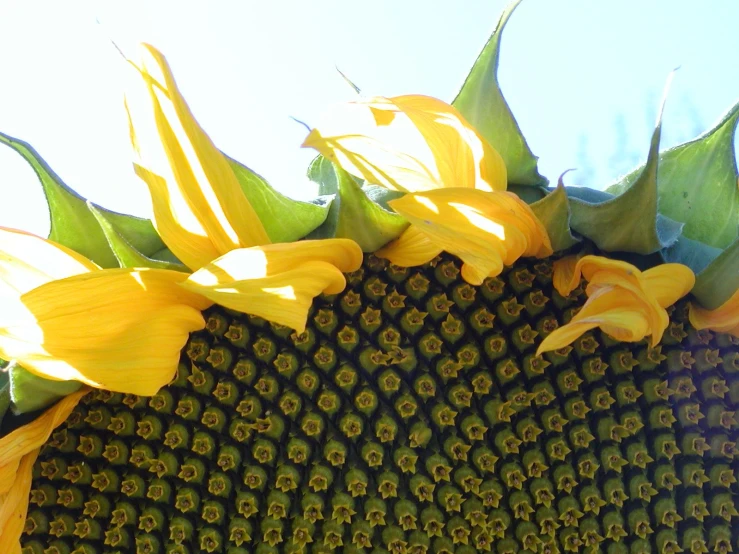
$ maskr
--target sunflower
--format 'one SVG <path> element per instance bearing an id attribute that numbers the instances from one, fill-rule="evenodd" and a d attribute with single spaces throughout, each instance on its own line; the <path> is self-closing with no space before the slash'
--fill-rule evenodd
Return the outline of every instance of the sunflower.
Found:
<path id="1" fill-rule="evenodd" d="M 62 183 L 27 143 L 1 135 L 39 171 L 52 207 L 51 239 L 0 228 L 0 358 L 8 361 L 0 378 L 4 436 L 0 440 L 0 551 L 26 553 L 369 552 L 465 554 L 475 552 L 728 552 L 739 546 L 736 474 L 739 389 L 739 286 L 736 169 L 733 159 L 716 171 L 704 163 L 726 149 L 739 114 L 736 108 L 699 139 L 660 154 L 658 122 L 646 164 L 606 191 L 547 185 L 497 85 L 499 37 L 516 4 L 508 7 L 453 104 L 421 95 L 363 98 L 334 107 L 312 128 L 303 145 L 319 153 L 307 172 L 324 194 L 314 202 L 297 202 L 281 195 L 256 173 L 219 151 L 191 114 L 162 53 L 144 44 L 140 61 L 130 63 L 137 84 L 126 100 L 136 172 L 151 191 L 154 219 L 151 224 L 86 203 Z M 728 200 L 705 215 L 681 200 L 712 192 Z M 71 234 L 63 221 L 73 216 L 85 228 Z M 684 194 L 686 182 L 705 184 Z M 708 220 L 721 232 L 705 233 Z"/>

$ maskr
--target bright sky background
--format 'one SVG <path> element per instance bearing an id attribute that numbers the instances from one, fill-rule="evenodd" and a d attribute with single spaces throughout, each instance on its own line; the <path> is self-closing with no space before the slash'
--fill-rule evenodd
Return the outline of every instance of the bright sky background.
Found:
<path id="1" fill-rule="evenodd" d="M 63 179 L 81 194 L 111 209 L 147 216 L 150 212 L 147 188 L 133 175 L 123 103 L 122 59 L 110 45 L 109 36 L 134 55 L 136 40 L 147 40 L 165 52 L 195 115 L 220 148 L 266 177 L 273 185 L 294 197 L 307 198 L 316 192 L 303 176 L 314 152 L 298 149 L 306 131 L 289 116 L 311 123 L 330 103 L 350 99 L 355 95 L 334 69 L 336 65 L 368 94 L 424 93 L 451 101 L 493 28 L 504 2 L 500 0 L 243 0 L 196 2 L 185 0 L 72 1 L 0 0 L 0 76 L 0 130 L 31 143 Z M 665 117 L 665 146 L 685 141 L 713 124 L 739 97 L 739 73 L 737 69 L 739 1 L 722 0 L 525 0 L 511 19 L 504 35 L 500 73 L 503 90 L 546 176 L 555 181 L 563 170 L 579 166 L 580 171 L 568 174 L 566 182 L 602 188 L 645 156 L 662 87 L 671 69 L 681 66 L 671 90 Z M 30 168 L 12 150 L 0 147 L 0 224 L 46 234 L 49 224 L 41 191 Z"/>

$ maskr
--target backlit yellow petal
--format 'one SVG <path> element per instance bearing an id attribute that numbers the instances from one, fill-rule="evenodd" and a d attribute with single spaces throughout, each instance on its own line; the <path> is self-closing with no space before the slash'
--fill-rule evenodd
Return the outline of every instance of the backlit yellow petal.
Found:
<path id="1" fill-rule="evenodd" d="M 36 448 L 21 458 L 16 476 L 11 487 L 6 494 L 0 495 L 0 552 L 11 554 L 21 553 L 20 538 L 27 516 L 32 477 L 32 469 L 41 448 Z"/>
<path id="2" fill-rule="evenodd" d="M 50 282 L 23 295 L 21 301 L 26 311 L 25 317 L 9 321 L 0 317 L 0 357 L 17 360 L 28 370 L 40 376 L 55 380 L 77 380 L 98 388 L 143 395 L 152 395 L 171 380 L 177 367 L 180 351 L 191 332 L 203 328 L 204 321 L 200 312 L 212 303 L 206 299 L 183 289 L 178 285 L 188 277 L 180 272 L 156 269 L 134 269 L 124 268 L 97 271 Z"/>
<path id="3" fill-rule="evenodd" d="M 136 165 L 137 174 L 150 186 L 156 227 L 166 244 L 183 263 L 195 269 L 235 248 L 265 244 L 269 242 L 266 232 L 244 194 L 226 159 L 195 120 L 177 86 L 171 71 L 163 55 L 150 45 L 144 45 L 142 62 L 137 68 L 145 90 L 127 97 L 132 144 L 138 157 Z"/>
<path id="4" fill-rule="evenodd" d="M 304 330 L 308 311 L 314 298 L 322 293 L 335 294 L 343 290 L 346 282 L 343 274 L 356 270 L 361 266 L 363 255 L 359 246 L 353 241 L 346 239 L 326 239 L 235 250 L 207 265 L 189 277 L 181 286 L 228 308 L 259 316 L 276 323 L 288 326 L 300 332 Z"/>
<path id="5" fill-rule="evenodd" d="M 643 272 L 643 276 L 645 289 L 648 294 L 656 299 L 661 307 L 666 308 L 672 305 L 679 299 L 686 295 L 693 287 L 695 283 L 695 276 L 692 270 L 683 264 L 673 263 L 666 263 L 649 269 Z"/>
<path id="6" fill-rule="evenodd" d="M 392 263 L 402 267 L 412 267 L 422 265 L 430 261 L 441 253 L 442 249 L 437 246 L 423 233 L 416 227 L 410 226 L 395 240 L 379 250 L 375 252 L 376 256 L 388 259 Z"/>
<path id="7" fill-rule="evenodd" d="M 480 284 L 486 277 L 499 275 L 505 265 L 511 265 L 521 256 L 546 256 L 551 254 L 551 246 L 545 229 L 528 206 L 515 195 L 507 192 L 488 192 L 472 189 L 439 189 L 423 193 L 409 194 L 388 203 L 392 208 L 410 221 L 417 231 L 427 236 L 433 245 L 458 257 L 463 261 L 462 276 L 472 284 Z"/>
<path id="8" fill-rule="evenodd" d="M 0 439 L 0 491 L 0 495 L 6 494 L 11 488 L 22 457 L 30 453 L 44 444 L 50 436 L 53 430 L 67 418 L 82 397 L 90 391 L 86 387 L 63 398 L 31 422 L 13 431 Z"/>
<path id="9" fill-rule="evenodd" d="M 599 327 L 612 337 L 625 342 L 635 342 L 644 338 L 649 333 L 649 325 L 643 304 L 639 299 L 617 287 L 604 287 L 599 289 L 591 295 L 583 307 L 572 319 L 569 323 L 555 330 L 544 339 L 537 350 L 537 355 L 569 345 L 588 330 Z"/>
<path id="10" fill-rule="evenodd" d="M 697 329 L 709 329 L 716 332 L 727 333 L 739 337 L 739 289 L 726 302 L 716 309 L 712 310 L 707 310 L 692 301 L 690 305 L 689 316 L 691 324 Z"/>
<path id="11" fill-rule="evenodd" d="M 485 190 L 505 190 L 507 183 L 506 169 L 501 156 L 474 129 L 455 108 L 438 99 L 420 95 L 408 95 L 390 98 L 378 97 L 359 100 L 340 105 L 326 115 L 307 137 L 303 146 L 312 147 L 347 171 L 372 183 L 396 190 L 414 192 L 449 187 L 467 187 Z"/>
<path id="12" fill-rule="evenodd" d="M 97 265 L 73 251 L 59 244 L 22 231 L 0 227 L 0 296 L 15 297 L 50 281 L 98 269 Z"/>

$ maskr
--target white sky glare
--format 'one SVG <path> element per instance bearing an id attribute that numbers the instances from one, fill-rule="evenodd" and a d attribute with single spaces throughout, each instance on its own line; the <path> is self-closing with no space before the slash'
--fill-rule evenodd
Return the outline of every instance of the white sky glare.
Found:
<path id="1" fill-rule="evenodd" d="M 147 39 L 165 53 L 192 111 L 219 147 L 267 178 L 277 188 L 299 199 L 312 196 L 316 189 L 302 177 L 314 153 L 298 148 L 307 132 L 291 116 L 311 124 L 328 105 L 355 96 L 334 68 L 338 67 L 368 95 L 427 94 L 451 101 L 493 28 L 505 3 L 500 0 L 330 0 L 296 1 L 218 0 L 210 2 L 132 0 L 127 2 L 0 0 L 0 35 L 5 43 L 0 53 L 0 131 L 31 143 L 65 182 L 90 199 L 114 210 L 149 216 L 148 189 L 134 176 L 123 102 L 123 61 L 109 42 L 110 37 L 135 56 L 135 42 Z M 554 182 L 567 167 L 581 168 L 567 176 L 567 182 L 602 188 L 645 156 L 661 90 L 670 71 L 680 65 L 666 107 L 664 147 L 688 140 L 714 123 L 739 97 L 739 75 L 737 71 L 739 2 L 723 0 L 524 0 L 510 21 L 503 38 L 500 74 L 503 91 L 534 153 L 540 157 L 540 171 Z M 47 234 L 48 222 L 41 190 L 30 167 L 9 148 L 0 148 L 0 225 Z"/>

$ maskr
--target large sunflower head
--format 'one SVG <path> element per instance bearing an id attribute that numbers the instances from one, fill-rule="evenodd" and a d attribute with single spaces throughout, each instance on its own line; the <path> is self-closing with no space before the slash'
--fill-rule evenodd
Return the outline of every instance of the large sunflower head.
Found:
<path id="1" fill-rule="evenodd" d="M 739 112 L 735 106 L 711 131 L 688 143 L 660 153 L 658 122 L 646 162 L 604 192 L 583 187 L 548 186 L 502 95 L 496 76 L 500 38 L 517 2 L 509 6 L 452 104 L 422 95 L 363 98 L 330 109 L 311 129 L 303 145 L 319 152 L 307 171 L 322 193 L 314 203 L 286 198 L 247 167 L 223 154 L 194 119 L 163 55 L 149 44 L 130 65 L 136 80 L 126 102 L 136 172 L 152 193 L 153 222 L 123 215 L 84 201 L 63 183 L 28 144 L 3 134 L 0 139 L 34 165 L 51 206 L 52 226 L 49 240 L 11 229 L 0 229 L 0 553 L 49 554 L 138 553 L 368 553 L 427 554 L 596 552 L 619 553 L 731 552 L 739 546 L 739 492 L 737 488 L 739 377 L 739 194 L 732 140 Z"/>

